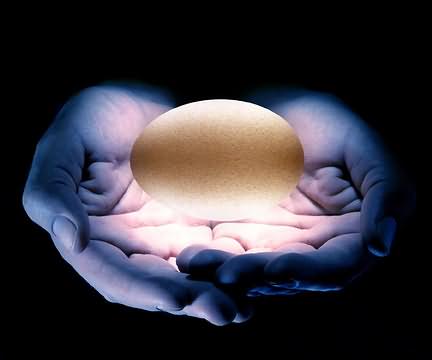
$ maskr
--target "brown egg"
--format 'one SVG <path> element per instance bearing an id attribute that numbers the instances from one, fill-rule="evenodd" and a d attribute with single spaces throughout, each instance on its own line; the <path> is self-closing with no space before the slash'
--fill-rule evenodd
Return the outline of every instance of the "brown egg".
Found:
<path id="1" fill-rule="evenodd" d="M 267 109 L 251 103 L 231 100 L 207 100 L 187 104 L 173 109 L 163 114 L 150 123 L 138 138 L 133 148 L 131 158 L 131 166 L 134 177 L 147 194 L 171 208 L 185 214 L 202 219 L 225 221 L 245 219 L 256 216 L 276 205 L 294 189 L 303 171 L 304 158 L 301 143 L 293 130 L 286 120 Z"/>

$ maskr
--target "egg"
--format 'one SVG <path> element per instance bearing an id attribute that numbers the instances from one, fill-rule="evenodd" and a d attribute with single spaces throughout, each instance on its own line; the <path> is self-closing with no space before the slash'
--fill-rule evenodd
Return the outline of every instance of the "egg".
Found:
<path id="1" fill-rule="evenodd" d="M 304 161 L 303 150 L 299 139 L 293 129 L 286 120 L 266 108 L 250 103 L 241 101 L 217 99 L 194 102 L 172 109 L 153 120 L 138 137 L 132 149 L 131 158 L 131 169 L 136 181 L 149 196 L 174 210 L 183 214 L 198 218 L 217 221 L 232 221 L 255 217 L 276 205 L 295 188 L 303 171 Z"/>

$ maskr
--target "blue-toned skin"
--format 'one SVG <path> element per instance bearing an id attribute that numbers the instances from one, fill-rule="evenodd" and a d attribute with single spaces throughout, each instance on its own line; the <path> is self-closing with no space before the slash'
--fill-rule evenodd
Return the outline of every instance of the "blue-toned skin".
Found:
<path id="1" fill-rule="evenodd" d="M 268 241 L 286 234 L 287 244 L 271 252 L 235 255 L 223 251 L 190 247 L 177 257 L 177 263 L 182 271 L 209 277 L 226 286 L 249 289 L 248 296 L 271 295 L 290 295 L 305 291 L 328 291 L 339 290 L 359 275 L 379 258 L 389 254 L 397 229 L 415 208 L 415 191 L 401 172 L 381 140 L 367 124 L 337 99 L 330 95 L 305 91 L 286 91 L 279 89 L 254 93 L 248 100 L 268 108 L 286 118 L 294 128 L 302 143 L 305 155 L 305 171 L 295 191 L 285 200 L 276 217 L 268 216 L 232 224 L 219 224 L 212 230 L 216 234 L 242 239 L 246 242 L 250 227 L 254 226 L 266 236 Z"/>
<path id="2" fill-rule="evenodd" d="M 297 188 L 284 203 L 276 219 L 269 216 L 247 222 L 188 225 L 189 221 L 181 221 L 183 233 L 196 237 L 219 234 L 229 231 L 233 238 L 242 238 L 250 226 L 263 225 L 270 244 L 272 232 L 280 237 L 287 229 L 287 243 L 271 252 L 237 255 L 222 251 L 195 247 L 186 248 L 177 258 L 178 272 L 167 260 L 169 253 L 165 247 L 151 248 L 151 243 L 136 236 L 135 230 L 139 226 L 140 236 L 148 230 L 147 226 L 175 222 L 165 213 L 151 210 L 141 190 L 133 179 L 129 164 L 131 148 L 137 136 L 150 121 L 175 105 L 164 92 L 144 86 L 103 85 L 83 90 L 66 104 L 38 144 L 23 197 L 24 208 L 32 220 L 48 231 L 63 258 L 107 300 L 150 311 L 160 311 L 203 318 L 216 325 L 245 321 L 252 313 L 238 291 L 252 295 L 291 295 L 303 291 L 326 291 L 337 290 L 356 277 L 378 258 L 389 253 L 397 228 L 414 207 L 415 195 L 375 133 L 358 117 L 332 96 L 307 92 L 261 92 L 246 100 L 262 105 L 287 118 L 298 134 L 305 151 L 305 172 Z M 201 280 L 195 280 L 186 274 L 199 274 Z M 160 232 L 160 245 L 168 234 Z M 141 211 L 145 204 L 150 212 Z"/>

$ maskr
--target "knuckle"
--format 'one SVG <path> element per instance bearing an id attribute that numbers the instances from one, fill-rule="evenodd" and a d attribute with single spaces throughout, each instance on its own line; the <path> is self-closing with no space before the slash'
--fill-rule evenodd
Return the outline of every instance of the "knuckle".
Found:
<path id="1" fill-rule="evenodd" d="M 22 205 L 25 211 L 30 218 L 34 218 L 33 217 L 35 214 L 34 213 L 38 207 L 37 204 L 38 203 L 40 198 L 41 198 L 41 191 L 43 190 L 33 188 L 28 185 L 26 185 L 22 197 Z"/>
<path id="2" fill-rule="evenodd" d="M 26 187 L 23 193 L 22 198 L 22 205 L 24 209 L 28 214 L 30 210 L 30 205 L 32 201 L 32 194 L 30 190 Z"/>

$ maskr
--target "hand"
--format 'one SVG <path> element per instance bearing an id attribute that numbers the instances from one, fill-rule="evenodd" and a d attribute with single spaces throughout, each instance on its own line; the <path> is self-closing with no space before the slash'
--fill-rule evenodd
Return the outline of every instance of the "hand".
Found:
<path id="1" fill-rule="evenodd" d="M 286 97 L 281 101 L 265 102 L 273 98 L 269 96 L 253 101 L 270 108 L 287 119 L 300 138 L 305 154 L 305 170 L 296 190 L 276 207 L 264 215 L 243 221 L 218 223 L 213 230 L 214 238 L 231 238 L 237 240 L 247 253 L 235 256 L 229 252 L 192 247 L 185 250 L 176 260 L 181 271 L 213 278 L 220 284 L 242 287 L 249 291 L 249 296 L 281 294 L 291 294 L 301 291 L 321 291 L 338 290 L 357 276 L 378 257 L 388 255 L 398 226 L 414 206 L 414 194 L 375 133 L 359 118 L 334 98 L 325 95 L 306 93 L 297 93 Z"/>
<path id="2" fill-rule="evenodd" d="M 148 89 L 105 85 L 84 90 L 65 105 L 38 145 L 23 197 L 23 204 L 30 218 L 50 233 L 55 245 L 65 260 L 102 295 L 110 301 L 150 311 L 160 310 L 176 314 L 184 314 L 204 318 L 217 325 L 245 319 L 237 303 L 229 296 L 208 282 L 191 280 L 174 268 L 171 261 L 186 245 L 207 243 L 213 238 L 208 222 L 178 215 L 151 199 L 141 189 L 133 178 L 129 163 L 131 149 L 137 137 L 148 123 L 160 114 L 169 109 L 169 105 L 162 95 Z"/>

